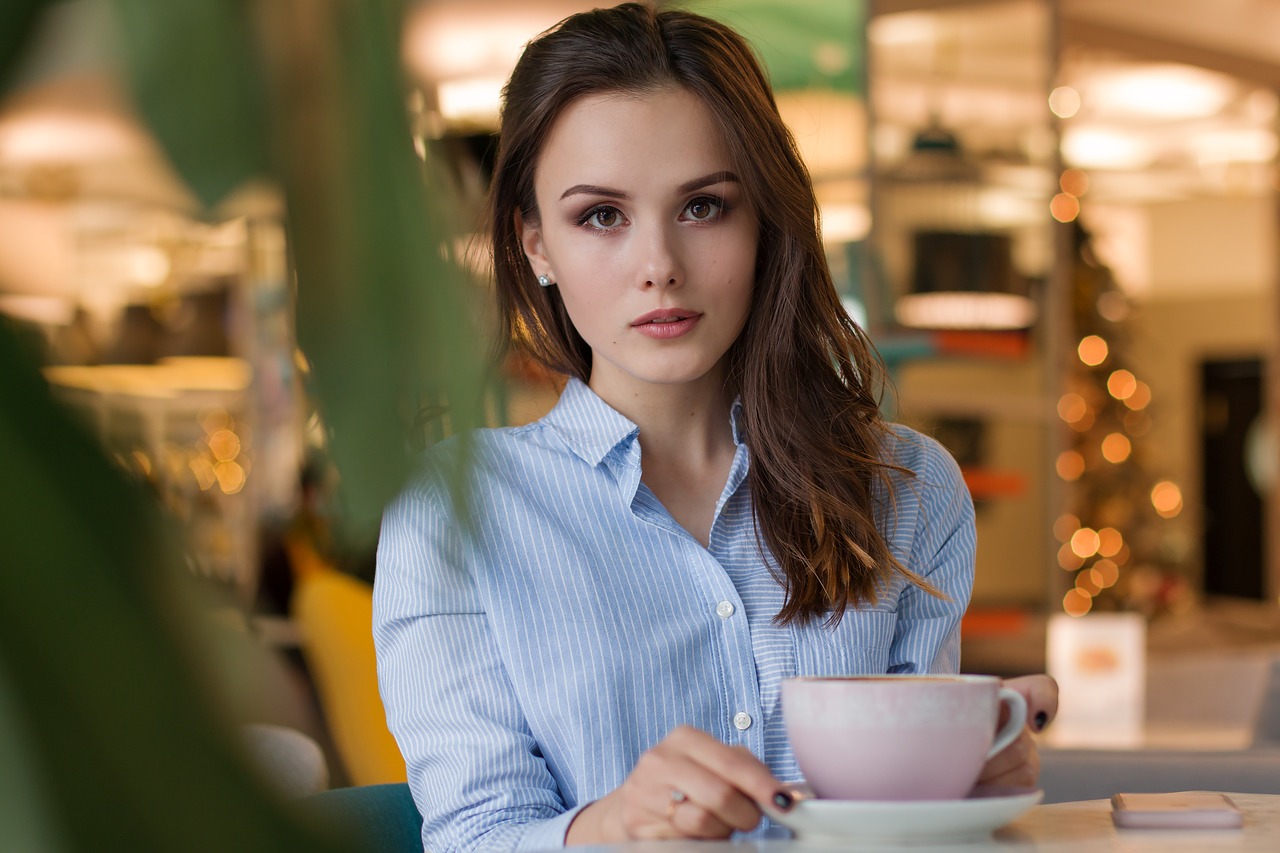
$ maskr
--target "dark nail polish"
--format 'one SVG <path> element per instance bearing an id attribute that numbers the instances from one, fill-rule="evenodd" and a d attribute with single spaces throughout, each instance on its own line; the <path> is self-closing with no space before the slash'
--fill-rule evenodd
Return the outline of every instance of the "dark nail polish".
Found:
<path id="1" fill-rule="evenodd" d="M 778 791 L 772 798 L 774 804 L 782 811 L 789 811 L 793 805 L 793 797 L 788 793 L 784 791 Z"/>
<path id="2" fill-rule="evenodd" d="M 1048 721 L 1048 716 L 1046 711 L 1039 711 L 1034 718 L 1034 729 L 1038 732 L 1044 729 Z"/>

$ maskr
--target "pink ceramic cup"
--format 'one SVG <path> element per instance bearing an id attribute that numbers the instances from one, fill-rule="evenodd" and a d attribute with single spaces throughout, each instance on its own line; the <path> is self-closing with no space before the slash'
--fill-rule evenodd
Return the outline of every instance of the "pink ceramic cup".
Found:
<path id="1" fill-rule="evenodd" d="M 990 675 L 884 675 L 880 676 L 808 677 L 786 679 L 781 687 L 785 728 L 801 771 L 817 797 L 846 800 L 909 801 L 961 799 L 975 784 L 985 762 L 1016 739 L 1026 722 L 1026 699 Z M 1008 720 L 997 733 L 996 726 L 1001 704 L 1008 705 Z"/>

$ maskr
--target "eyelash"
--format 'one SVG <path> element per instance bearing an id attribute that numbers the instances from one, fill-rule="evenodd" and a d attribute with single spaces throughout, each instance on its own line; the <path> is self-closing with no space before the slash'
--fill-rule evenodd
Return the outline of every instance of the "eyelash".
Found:
<path id="1" fill-rule="evenodd" d="M 682 214 L 696 203 L 708 203 L 717 208 L 718 212 L 704 219 L 695 219 L 687 220 L 697 224 L 704 224 L 719 221 L 731 210 L 731 206 L 721 197 L 709 195 L 703 195 L 691 199 L 682 210 Z M 613 205 L 601 204 L 592 207 L 583 212 L 577 219 L 577 225 L 602 234 L 616 230 L 617 226 L 605 227 L 592 224 L 591 220 L 600 213 L 609 212 L 615 213 L 620 217 L 624 216 Z"/>

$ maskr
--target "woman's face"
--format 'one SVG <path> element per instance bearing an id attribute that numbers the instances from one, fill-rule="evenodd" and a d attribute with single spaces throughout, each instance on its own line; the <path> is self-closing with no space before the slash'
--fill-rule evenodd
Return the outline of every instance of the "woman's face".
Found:
<path id="1" fill-rule="evenodd" d="M 721 137 L 701 101 L 680 87 L 639 94 L 585 95 L 565 109 L 552 128 L 535 169 L 534 179 L 540 222 L 517 222 L 522 244 L 535 273 L 555 281 L 572 322 L 593 353 L 590 386 L 604 397 L 643 391 L 643 386 L 720 382 L 725 354 L 744 327 L 751 305 L 758 237 L 758 219 L 737 179 Z"/>

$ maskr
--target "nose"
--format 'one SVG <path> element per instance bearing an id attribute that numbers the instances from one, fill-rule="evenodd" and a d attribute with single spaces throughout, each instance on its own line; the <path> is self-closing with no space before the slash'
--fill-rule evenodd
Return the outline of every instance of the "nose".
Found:
<path id="1" fill-rule="evenodd" d="M 646 230 L 640 242 L 642 254 L 639 272 L 640 286 L 646 288 L 661 286 L 678 286 L 683 283 L 684 275 L 676 235 L 671 232 L 669 226 L 657 224 Z"/>

